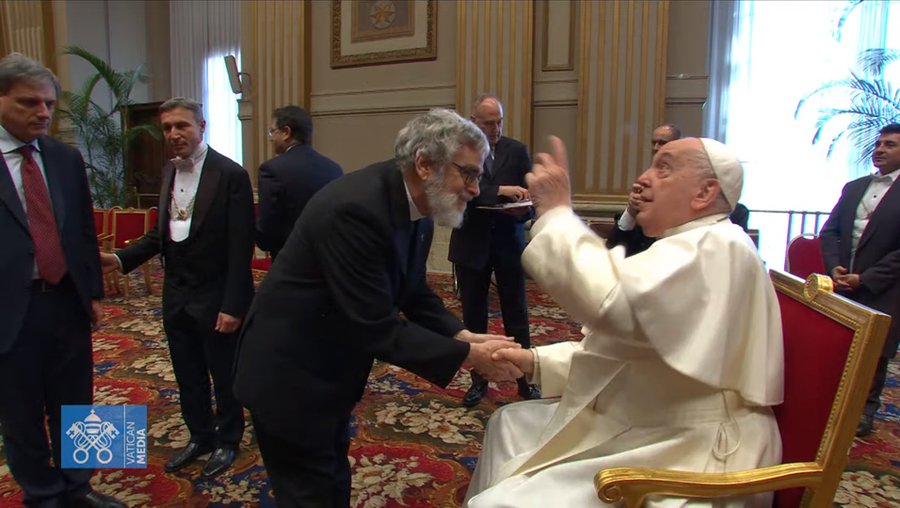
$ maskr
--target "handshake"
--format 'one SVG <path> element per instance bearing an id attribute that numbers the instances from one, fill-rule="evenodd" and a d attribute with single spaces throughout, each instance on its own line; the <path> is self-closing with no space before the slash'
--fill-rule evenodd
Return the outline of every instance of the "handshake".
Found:
<path id="1" fill-rule="evenodd" d="M 463 329 L 455 338 L 470 344 L 470 351 L 462 367 L 471 368 L 488 380 L 494 382 L 515 380 L 533 372 L 534 364 L 533 353 L 529 350 L 523 350 L 518 343 L 513 342 L 511 338 L 499 335 L 481 334 L 476 334 Z"/>

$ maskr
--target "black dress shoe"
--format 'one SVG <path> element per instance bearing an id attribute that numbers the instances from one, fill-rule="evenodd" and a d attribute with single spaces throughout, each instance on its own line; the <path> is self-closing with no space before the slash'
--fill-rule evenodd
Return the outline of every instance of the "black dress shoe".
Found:
<path id="1" fill-rule="evenodd" d="M 858 437 L 865 437 L 869 435 L 873 432 L 874 427 L 873 416 L 865 414 L 862 414 L 857 428 L 856 435 Z"/>
<path id="2" fill-rule="evenodd" d="M 127 508 L 126 504 L 110 496 L 91 490 L 85 495 L 74 502 L 74 506 L 88 508 Z"/>
<path id="3" fill-rule="evenodd" d="M 474 382 L 464 395 L 463 404 L 466 407 L 474 407 L 484 398 L 488 390 L 488 384 L 486 380 L 482 381 L 478 381 Z"/>
<path id="4" fill-rule="evenodd" d="M 209 479 L 217 476 L 229 468 L 234 461 L 236 456 L 236 450 L 229 448 L 216 448 L 210 456 L 201 473 L 201 478 Z"/>
<path id="5" fill-rule="evenodd" d="M 193 442 L 190 442 L 188 445 L 177 452 L 163 465 L 166 472 L 174 472 L 186 466 L 203 454 L 210 453 L 214 448 L 210 445 L 205 445 Z"/>
<path id="6" fill-rule="evenodd" d="M 519 396 L 526 400 L 534 400 L 541 399 L 542 397 L 540 390 L 536 385 L 524 383 L 520 383 L 518 388 L 518 392 Z"/>

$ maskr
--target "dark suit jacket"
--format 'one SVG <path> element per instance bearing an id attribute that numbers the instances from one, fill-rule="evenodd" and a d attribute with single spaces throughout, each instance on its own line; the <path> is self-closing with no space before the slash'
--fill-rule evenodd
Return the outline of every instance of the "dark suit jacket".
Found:
<path id="1" fill-rule="evenodd" d="M 93 216 L 93 206 L 82 157 L 78 150 L 47 136 L 41 136 L 38 141 L 47 179 L 49 192 L 69 273 L 85 311 L 85 319 L 90 320 L 91 300 L 103 298 L 103 288 Z M 26 213 L 15 188 L 4 159 L 0 156 L 0 233 L 4 245 L 0 250 L 0 307 L 4 315 L 0 322 L 0 355 L 13 348 L 20 331 L 29 303 L 34 266 L 34 245 L 29 231 Z"/>
<path id="2" fill-rule="evenodd" d="M 253 253 L 253 221 L 252 192 L 248 174 L 243 168 L 228 158 L 209 147 L 198 186 L 189 237 L 181 243 L 184 256 L 171 260 L 174 242 L 169 239 L 170 200 L 175 171 L 174 165 L 170 162 L 163 167 L 160 195 L 158 221 L 151 231 L 134 244 L 117 253 L 126 273 L 136 268 L 157 254 L 161 254 L 165 270 L 163 308 L 166 317 L 183 308 L 194 318 L 214 325 L 219 311 L 240 318 L 246 312 L 253 294 L 253 284 L 250 266 Z"/>
<path id="3" fill-rule="evenodd" d="M 259 212 L 256 225 L 256 242 L 262 250 L 270 251 L 273 258 L 277 256 L 306 204 L 313 195 L 325 185 L 343 174 L 341 167 L 334 161 L 318 153 L 310 145 L 296 145 L 286 152 L 262 164 L 259 169 L 258 193 L 259 199 Z"/>
<path id="4" fill-rule="evenodd" d="M 644 235 L 641 227 L 637 224 L 631 231 L 623 231 L 618 226 L 618 221 L 621 215 L 616 215 L 615 219 L 616 223 L 612 229 L 606 243 L 607 247 L 611 249 L 616 246 L 623 245 L 626 250 L 626 256 L 630 256 L 646 250 L 652 245 L 655 239 Z M 729 216 L 729 220 L 740 227 L 748 232 L 749 211 L 745 205 L 738 202 L 735 208 Z"/>
<path id="5" fill-rule="evenodd" d="M 486 171 L 480 184 L 480 195 L 468 203 L 465 219 L 461 228 L 454 229 L 451 234 L 448 259 L 453 263 L 475 269 L 485 268 L 489 258 L 489 247 L 502 249 L 512 255 L 520 256 L 525 245 L 524 222 L 530 218 L 531 214 L 519 219 L 508 214 L 478 208 L 479 206 L 492 205 L 510 201 L 506 198 L 498 196 L 499 186 L 504 185 L 513 185 L 527 187 L 525 176 L 531 169 L 532 165 L 527 148 L 522 142 L 506 137 L 501 137 L 494 149 L 495 156 L 490 174 Z"/>
<path id="6" fill-rule="evenodd" d="M 892 321 L 883 351 L 884 357 L 893 357 L 896 352 L 900 333 L 900 185 L 895 183 L 883 197 L 878 206 L 872 214 L 859 242 L 855 257 L 851 267 L 850 250 L 854 219 L 859 203 L 868 187 L 872 177 L 868 176 L 848 182 L 842 190 L 842 194 L 820 233 L 822 253 L 828 275 L 837 266 L 848 268 L 851 273 L 859 274 L 861 286 L 857 291 L 845 295 L 856 301 L 891 315 Z"/>
<path id="7" fill-rule="evenodd" d="M 354 172 L 328 184 L 310 200 L 253 301 L 240 337 L 235 389 L 238 399 L 251 410 L 277 407 L 281 419 L 313 418 L 319 413 L 348 412 L 362 394 L 374 358 L 403 367 L 442 387 L 448 384 L 467 355 L 469 345 L 450 338 L 464 327 L 448 310 L 426 284 L 426 261 L 434 228 L 428 217 L 412 224 L 402 175 L 395 161 L 385 161 Z M 332 441 L 334 428 L 324 443 Z"/>

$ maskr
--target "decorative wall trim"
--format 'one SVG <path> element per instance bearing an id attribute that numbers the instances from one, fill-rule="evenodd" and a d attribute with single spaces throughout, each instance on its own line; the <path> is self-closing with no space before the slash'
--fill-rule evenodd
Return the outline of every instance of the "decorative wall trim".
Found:
<path id="1" fill-rule="evenodd" d="M 587 201 L 624 201 L 637 174 L 649 164 L 649 152 L 645 150 L 653 127 L 662 121 L 665 102 L 665 77 L 668 25 L 668 1 L 596 2 L 592 0 L 580 0 L 581 18 L 579 45 L 577 145 L 573 167 L 572 184 L 575 197 Z"/>
<path id="2" fill-rule="evenodd" d="M 310 96 L 310 112 L 315 116 L 332 116 L 336 114 L 409 111 L 419 111 L 433 107 L 454 107 L 456 87 L 452 84 L 416 87 L 404 87 L 317 93 Z"/>
<path id="3" fill-rule="evenodd" d="M 574 71 L 574 56 L 576 25 L 575 20 L 575 3 L 571 0 L 544 0 L 543 5 L 542 50 L 542 61 L 541 70 L 545 72 L 564 71 Z M 560 16 L 567 16 L 569 25 L 568 37 L 550 37 L 550 26 L 551 10 Z M 555 63 L 548 62 L 551 45 L 564 44 L 568 46 L 567 51 L 568 57 L 565 62 Z"/>
<path id="4" fill-rule="evenodd" d="M 469 114 L 472 103 L 480 93 L 495 93 L 504 103 L 504 129 L 506 134 L 530 145 L 532 133 L 532 112 L 534 55 L 534 0 L 506 1 L 471 0 L 457 2 L 457 62 L 456 105 L 458 110 L 465 115 Z"/>

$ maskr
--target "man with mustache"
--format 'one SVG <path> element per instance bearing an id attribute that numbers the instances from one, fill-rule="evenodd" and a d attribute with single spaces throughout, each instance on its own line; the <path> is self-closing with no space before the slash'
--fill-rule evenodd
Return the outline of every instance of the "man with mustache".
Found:
<path id="1" fill-rule="evenodd" d="M 526 145 L 502 135 L 503 107 L 497 96 L 484 95 L 477 98 L 471 119 L 486 135 L 491 148 L 484 164 L 484 175 L 480 183 L 478 196 L 468 204 L 464 225 L 452 231 L 449 247 L 449 260 L 454 264 L 462 306 L 463 320 L 469 330 L 485 333 L 488 326 L 488 298 L 493 274 L 495 278 L 505 332 L 524 348 L 530 347 L 530 335 L 524 273 L 521 264 L 521 254 L 525 244 L 524 222 L 532 216 L 531 207 L 515 208 L 501 211 L 480 208 L 484 206 L 530 200 L 525 177 L 531 169 L 531 162 Z M 472 371 L 472 382 L 463 399 L 463 403 L 467 408 L 477 405 L 488 392 L 488 381 Z M 540 391 L 522 378 L 517 380 L 519 396 L 526 399 L 540 399 Z"/>
<path id="2" fill-rule="evenodd" d="M 772 408 L 783 400 L 783 348 L 779 305 L 771 282 L 750 238 L 727 218 L 741 194 L 743 170 L 735 156 L 722 144 L 710 139 L 687 138 L 666 144 L 638 180 L 643 192 L 636 219 L 649 235 L 659 238 L 647 251 L 625 258 L 621 249 L 609 250 L 572 210 L 568 168 L 562 142 L 554 137 L 554 155 L 539 154 L 528 182 L 538 217 L 522 259 L 527 272 L 576 320 L 583 323 L 584 339 L 522 350 L 500 350 L 493 357 L 512 361 L 553 399 L 513 403 L 496 410 L 488 423 L 484 447 L 468 491 L 468 508 L 503 506 L 592 506 L 598 504 L 592 480 L 597 471 L 618 466 L 637 466 L 703 472 L 731 472 L 778 464 L 781 458 L 781 439 Z M 771 493 L 740 499 L 744 506 L 771 506 Z"/>
<path id="3" fill-rule="evenodd" d="M 3 241 L 0 268 L 3 282 L 0 297 L 3 317 L 0 321 L 0 424 L 9 470 L 23 491 L 26 506 L 86 506 L 116 508 L 126 504 L 92 490 L 89 483 L 93 469 L 61 469 L 61 405 L 91 405 L 93 372 L 91 328 L 101 322 L 103 289 L 91 200 L 83 158 L 77 150 L 47 135 L 59 93 L 59 82 L 49 69 L 22 54 L 14 53 L 0 59 L 0 225 Z"/>
<path id="4" fill-rule="evenodd" d="M 254 224 L 251 187 L 248 174 L 241 166 L 208 146 L 202 139 L 206 124 L 200 103 L 184 98 L 173 98 L 160 105 L 160 122 L 168 147 L 175 156 L 162 170 L 163 181 L 160 193 L 158 221 L 147 235 L 115 254 L 100 254 L 105 271 L 119 269 L 126 274 L 160 253 L 164 267 L 163 322 L 179 393 L 182 415 L 190 433 L 190 442 L 163 465 L 168 473 L 179 470 L 195 461 L 199 456 L 211 453 L 201 473 L 202 478 L 212 478 L 224 472 L 234 462 L 244 429 L 243 409 L 232 394 L 233 364 L 238 330 L 253 294 L 253 284 L 250 266 L 253 250 Z M 210 376 L 214 388 L 216 404 L 214 412 L 210 398 Z"/>
<path id="5" fill-rule="evenodd" d="M 438 385 L 446 386 L 464 363 L 493 380 L 513 380 L 522 374 L 508 362 L 492 362 L 490 354 L 498 349 L 518 346 L 504 337 L 471 333 L 442 303 L 426 284 L 426 262 L 435 222 L 446 227 L 460 226 L 467 202 L 478 195 L 483 162 L 489 148 L 479 128 L 450 110 L 436 109 L 412 119 L 397 135 L 394 158 L 348 174 L 326 185 L 308 203 L 261 286 L 247 317 L 239 345 L 235 391 L 240 401 L 249 408 L 272 489 L 279 506 L 347 507 L 350 503 L 349 424 L 352 410 L 362 395 L 375 358 L 405 368 Z"/>
<path id="6" fill-rule="evenodd" d="M 821 248 L 827 272 L 832 276 L 837 291 L 854 300 L 891 315 L 892 321 L 857 430 L 857 436 L 863 437 L 872 434 L 875 414 L 880 406 L 880 396 L 885 383 L 889 361 L 896 355 L 900 332 L 900 191 L 895 183 L 900 175 L 900 124 L 893 123 L 884 127 L 875 143 L 872 160 L 879 172 L 852 181 L 846 184 L 838 201 L 821 231 Z"/>

